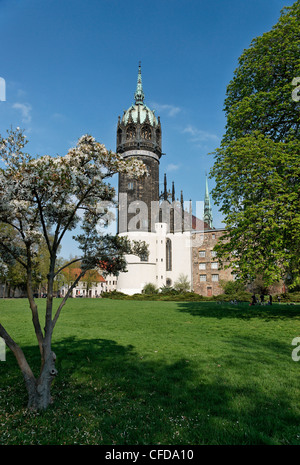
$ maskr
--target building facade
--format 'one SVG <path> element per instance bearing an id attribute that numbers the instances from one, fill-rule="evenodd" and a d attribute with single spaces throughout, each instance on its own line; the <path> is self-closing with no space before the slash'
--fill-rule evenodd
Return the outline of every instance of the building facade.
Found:
<path id="1" fill-rule="evenodd" d="M 222 281 L 230 281 L 234 279 L 231 268 L 225 269 L 220 269 L 216 254 L 214 248 L 220 238 L 224 232 L 224 229 L 218 229 L 213 228 L 198 232 L 195 233 L 195 239 L 198 235 L 202 234 L 203 239 L 202 243 L 197 246 L 193 246 L 192 253 L 193 270 L 192 275 L 193 291 L 204 296 L 210 296 L 223 294 Z"/>
<path id="2" fill-rule="evenodd" d="M 212 248 L 223 232 L 213 228 L 211 207 L 207 179 L 205 189 L 203 219 L 196 218 L 193 214 L 189 202 L 184 202 L 182 190 L 180 196 L 180 200 L 175 198 L 175 187 L 173 182 L 171 190 L 167 188 L 167 178 L 164 174 L 164 190 L 159 192 L 160 175 L 159 170 L 162 154 L 162 131 L 160 117 L 144 103 L 144 93 L 142 83 L 141 66 L 139 65 L 136 91 L 134 95 L 134 104 L 129 107 L 118 120 L 116 150 L 123 158 L 133 157 L 143 162 L 148 170 L 148 177 L 141 179 L 133 179 L 124 174 L 119 174 L 119 189 L 118 234 L 127 236 L 132 240 L 142 240 L 148 244 L 148 255 L 140 258 L 132 255 L 126 256 L 127 272 L 119 275 L 117 281 L 117 290 L 127 294 L 141 293 L 146 284 L 153 283 L 158 288 L 165 286 L 172 287 L 180 275 L 184 275 L 190 283 L 190 290 L 205 295 L 214 295 L 222 293 L 221 281 L 234 278 L 229 270 L 219 270 Z"/>
<path id="3" fill-rule="evenodd" d="M 71 297 L 78 298 L 94 298 L 101 297 L 102 292 L 110 292 L 116 289 L 117 282 L 117 278 L 112 275 L 103 276 L 100 271 L 96 270 L 89 270 L 78 282 L 76 286 L 72 290 Z M 67 267 L 63 273 L 63 282 L 60 287 L 59 293 L 61 297 L 65 296 L 72 285 L 81 272 L 81 268 Z"/>

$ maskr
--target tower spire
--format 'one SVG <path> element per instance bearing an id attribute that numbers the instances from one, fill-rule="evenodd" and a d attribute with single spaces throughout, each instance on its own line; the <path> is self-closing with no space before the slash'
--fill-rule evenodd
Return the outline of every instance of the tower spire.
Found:
<path id="1" fill-rule="evenodd" d="M 167 200 L 168 199 L 167 188 L 167 181 L 166 172 L 164 175 L 164 197 L 163 195 L 164 200 Z"/>
<path id="2" fill-rule="evenodd" d="M 207 173 L 206 176 L 206 183 L 205 190 L 204 209 L 204 222 L 205 222 L 210 226 L 208 227 L 212 228 L 212 223 L 213 219 L 212 214 L 212 210 L 211 206 L 209 193 L 208 184 Z"/>
<path id="3" fill-rule="evenodd" d="M 136 91 L 134 95 L 135 99 L 135 103 L 136 105 L 141 104 L 143 104 L 144 98 L 144 94 L 142 85 L 141 66 L 141 62 L 139 62 L 138 75 L 137 82 L 137 86 Z"/>

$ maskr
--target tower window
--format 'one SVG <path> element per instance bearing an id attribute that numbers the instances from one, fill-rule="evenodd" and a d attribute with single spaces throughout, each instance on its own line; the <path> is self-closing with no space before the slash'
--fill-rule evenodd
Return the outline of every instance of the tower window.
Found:
<path id="1" fill-rule="evenodd" d="M 172 244 L 170 239 L 168 238 L 166 241 L 166 271 L 171 271 L 172 269 Z"/>
<path id="2" fill-rule="evenodd" d="M 122 140 L 122 130 L 120 129 L 118 129 L 117 134 L 117 143 L 120 144 L 121 144 Z"/>
<path id="3" fill-rule="evenodd" d="M 146 140 L 151 140 L 152 135 L 151 134 L 151 128 L 147 125 L 145 126 L 143 126 L 141 130 L 141 137 Z"/>
<path id="4" fill-rule="evenodd" d="M 158 144 L 160 142 L 161 138 L 161 133 L 160 129 L 157 129 L 156 133 L 156 137 Z"/>
<path id="5" fill-rule="evenodd" d="M 140 258 L 140 261 L 143 262 L 148 262 L 149 257 L 148 253 L 143 254 Z"/>
<path id="6" fill-rule="evenodd" d="M 131 125 L 127 128 L 126 133 L 126 140 L 131 140 L 135 138 L 136 134 L 136 128 L 132 125 Z"/>
<path id="7" fill-rule="evenodd" d="M 128 185 L 128 190 L 133 190 L 134 188 L 134 183 L 133 182 L 129 182 Z"/>

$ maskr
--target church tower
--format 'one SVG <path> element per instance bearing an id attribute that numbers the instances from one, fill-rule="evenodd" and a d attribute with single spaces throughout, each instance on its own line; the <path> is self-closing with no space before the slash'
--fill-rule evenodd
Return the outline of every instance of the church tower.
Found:
<path id="1" fill-rule="evenodd" d="M 140 179 L 131 177 L 125 173 L 119 173 L 118 194 L 119 198 L 118 235 L 127 238 L 131 241 L 143 241 L 147 244 L 148 252 L 141 256 L 129 254 L 124 257 L 126 264 L 126 272 L 121 272 L 117 278 L 116 290 L 128 295 L 140 294 L 148 283 L 154 284 L 158 290 L 163 290 L 167 287 L 172 287 L 184 275 L 190 284 L 189 289 L 204 295 L 213 295 L 223 292 L 218 281 L 231 279 L 228 270 L 221 274 L 213 249 L 223 232 L 214 228 L 212 210 L 207 175 L 205 183 L 204 211 L 199 212 L 199 217 L 193 215 L 191 202 L 184 202 L 182 190 L 179 197 L 175 198 L 175 187 L 172 181 L 172 188 L 168 190 L 166 173 L 163 179 L 163 188 L 160 192 L 159 174 L 160 162 L 162 155 L 162 136 L 160 118 L 144 103 L 145 97 L 142 83 L 141 64 L 139 64 L 137 82 L 133 103 L 118 119 L 116 135 L 116 152 L 125 159 L 141 160 L 147 168 L 148 176 Z"/>
<path id="2" fill-rule="evenodd" d="M 140 180 L 131 178 L 125 174 L 120 174 L 118 190 L 119 194 L 119 206 L 118 233 L 123 233 L 134 230 L 151 231 L 151 201 L 159 201 L 159 165 L 162 154 L 161 143 L 161 129 L 160 118 L 156 116 L 154 111 L 149 109 L 144 102 L 144 95 L 142 83 L 141 64 L 139 64 L 136 90 L 134 96 L 134 103 L 123 114 L 122 118 L 119 117 L 117 129 L 117 137 L 116 150 L 123 158 L 134 157 L 144 163 L 148 170 L 148 176 Z M 139 206 L 141 207 L 141 219 L 134 221 L 137 217 L 137 212 L 140 211 Z M 146 215 L 142 207 L 146 207 Z M 126 211 L 126 215 L 121 213 Z"/>
<path id="3" fill-rule="evenodd" d="M 159 169 L 162 152 L 162 139 L 160 118 L 143 102 L 145 98 L 142 84 L 141 65 L 139 64 L 136 90 L 134 96 L 134 102 L 118 121 L 117 132 L 116 151 L 125 159 L 133 158 L 142 161 L 148 170 L 148 176 L 141 179 L 135 179 L 124 173 L 120 173 L 118 190 L 119 200 L 118 232 L 119 236 L 127 236 L 130 240 L 145 241 L 148 247 L 148 253 L 141 257 L 130 254 L 126 255 L 127 271 L 118 275 L 117 290 L 130 295 L 142 292 L 146 283 L 153 283 L 158 289 L 164 286 L 172 286 L 181 273 L 185 274 L 191 284 L 191 233 L 183 228 L 184 219 L 183 212 L 183 194 L 180 203 L 175 201 L 175 188 L 172 184 L 172 192 L 167 191 L 167 180 L 165 175 L 164 182 L 164 190 L 160 193 L 159 184 Z"/>

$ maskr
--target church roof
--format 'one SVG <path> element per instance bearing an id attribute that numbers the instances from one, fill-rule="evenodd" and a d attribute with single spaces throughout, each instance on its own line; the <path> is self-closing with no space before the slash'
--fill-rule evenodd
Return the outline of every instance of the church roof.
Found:
<path id="1" fill-rule="evenodd" d="M 105 282 L 105 279 L 99 274 L 97 270 L 88 270 L 85 274 L 85 275 L 79 280 L 84 282 L 88 280 L 95 282 Z M 67 267 L 63 272 L 63 273 L 67 279 L 75 281 L 75 280 L 80 274 L 82 270 L 79 268 L 75 268 Z"/>
<path id="2" fill-rule="evenodd" d="M 139 64 L 137 83 L 135 94 L 134 93 L 135 102 L 132 106 L 125 111 L 122 118 L 122 122 L 126 125 L 131 122 L 136 123 L 140 123 L 142 124 L 147 121 L 150 125 L 154 126 L 158 125 L 158 120 L 155 115 L 153 110 L 149 109 L 144 102 L 144 94 L 142 85 L 141 66 L 140 62 Z"/>
<path id="3" fill-rule="evenodd" d="M 192 230 L 194 230 L 198 231 L 211 229 L 209 224 L 205 221 L 196 217 L 197 216 L 192 215 Z"/>
<path id="4" fill-rule="evenodd" d="M 138 103 L 140 104 L 135 104 L 131 106 L 128 110 L 124 112 L 122 119 L 122 122 L 126 125 L 130 122 L 137 123 L 141 123 L 147 122 L 151 125 L 154 126 L 158 125 L 158 121 L 154 113 L 155 112 L 151 110 L 144 104 Z"/>

